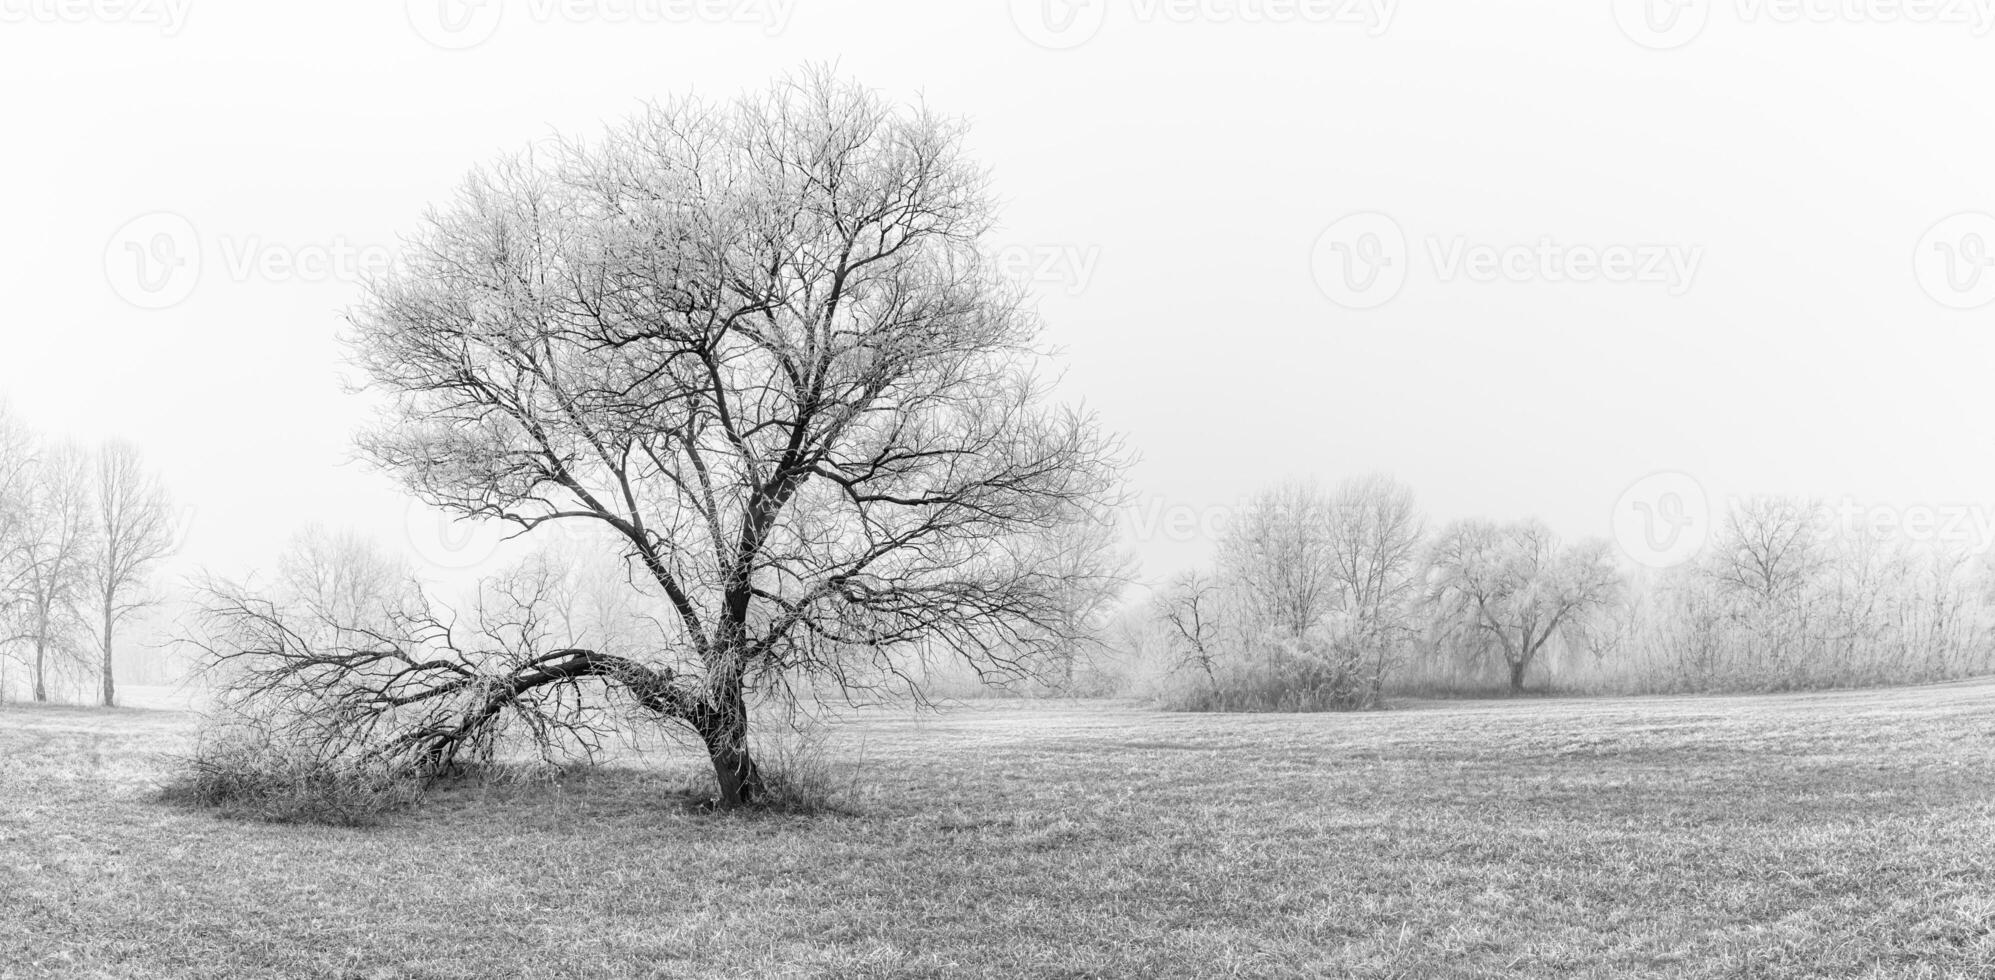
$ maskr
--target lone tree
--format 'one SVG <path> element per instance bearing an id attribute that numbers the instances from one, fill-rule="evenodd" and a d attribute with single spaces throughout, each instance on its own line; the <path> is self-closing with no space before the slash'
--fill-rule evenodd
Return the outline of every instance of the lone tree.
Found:
<path id="1" fill-rule="evenodd" d="M 93 457 L 91 472 L 95 529 L 86 560 L 87 588 L 101 627 L 97 635 L 100 655 L 101 703 L 107 707 L 115 706 L 114 655 L 116 629 L 120 622 L 149 601 L 142 592 L 154 567 L 171 553 L 175 545 L 171 504 L 157 476 L 146 469 L 140 451 L 131 443 L 116 440 L 105 443 Z"/>
<path id="2" fill-rule="evenodd" d="M 392 751 L 433 766 L 489 744 L 508 714 L 538 722 L 596 694 L 619 694 L 698 733 L 711 757 L 723 807 L 754 803 L 765 787 L 746 740 L 750 699 L 810 674 L 844 685 L 909 680 L 908 661 L 935 651 L 968 656 L 982 669 L 1021 669 L 1068 646 L 1075 565 L 1046 559 L 1061 530 L 1096 517 L 1120 494 L 1120 447 L 1085 415 L 1049 402 L 1035 318 L 979 246 L 994 218 L 984 172 L 965 157 L 963 124 L 814 70 L 724 105 L 686 99 L 657 105 L 598 141 L 553 140 L 474 172 L 451 205 L 434 210 L 352 319 L 354 356 L 392 407 L 360 441 L 362 453 L 426 503 L 466 517 L 509 521 L 522 534 L 561 521 L 609 528 L 643 587 L 669 607 L 652 650 L 607 650 L 555 643 L 471 643 L 439 617 L 399 612 L 361 630 L 288 630 L 283 609 L 225 586 L 209 595 L 211 635 L 252 696 L 309 698 L 352 729 L 393 730 Z"/>
<path id="3" fill-rule="evenodd" d="M 1494 639 L 1508 665 L 1510 690 L 1522 692 L 1527 671 L 1553 635 L 1577 635 L 1594 615 L 1616 601 L 1622 583 L 1605 542 L 1588 541 L 1563 549 L 1550 529 L 1535 519 L 1506 524 L 1474 520 L 1458 522 L 1442 532 L 1432 551 L 1428 596 L 1448 626 Z"/>

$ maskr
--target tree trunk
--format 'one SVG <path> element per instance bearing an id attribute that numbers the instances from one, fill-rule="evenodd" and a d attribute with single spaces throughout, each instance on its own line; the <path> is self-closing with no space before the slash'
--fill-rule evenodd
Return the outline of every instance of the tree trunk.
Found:
<path id="1" fill-rule="evenodd" d="M 707 742 L 720 793 L 714 805 L 721 810 L 752 806 L 762 801 L 765 794 L 763 778 L 744 741 L 730 743 L 725 739 Z"/>
<path id="2" fill-rule="evenodd" d="M 721 810 L 755 805 L 763 799 L 766 789 L 762 775 L 751 754 L 747 739 L 748 719 L 744 698 L 738 685 L 732 685 L 710 694 L 712 700 L 695 720 L 695 726 L 709 752 L 720 794 L 714 805 Z"/>
<path id="3" fill-rule="evenodd" d="M 113 674 L 113 640 L 114 618 L 108 603 L 104 613 L 103 633 L 102 688 L 102 702 L 104 707 L 115 707 L 115 688 Z"/>
<path id="4" fill-rule="evenodd" d="M 35 640 L 35 649 L 33 687 L 33 700 L 38 703 L 46 702 L 47 696 L 45 681 L 46 639 L 42 632 L 38 631 Z"/>
<path id="5" fill-rule="evenodd" d="M 1510 690 L 1514 693 L 1521 693 L 1525 690 L 1524 685 L 1524 678 L 1528 663 L 1524 661 L 1517 661 L 1509 664 L 1510 672 Z"/>

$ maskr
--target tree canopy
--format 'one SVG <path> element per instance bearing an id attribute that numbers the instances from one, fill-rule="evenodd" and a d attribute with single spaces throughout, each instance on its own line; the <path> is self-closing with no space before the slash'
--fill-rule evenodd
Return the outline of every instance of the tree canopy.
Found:
<path id="1" fill-rule="evenodd" d="M 746 747 L 746 697 L 804 672 L 855 685 L 902 677 L 909 658 L 944 650 L 995 668 L 1018 667 L 1070 640 L 1072 582 L 1093 566 L 1049 560 L 1071 526 L 1095 519 L 1120 491 L 1119 446 L 1083 412 L 1052 403 L 1028 299 L 984 257 L 994 211 L 984 172 L 965 156 L 963 124 L 816 70 L 724 104 L 685 99 L 654 105 L 598 140 L 553 139 L 473 172 L 452 203 L 434 210 L 352 319 L 352 353 L 391 407 L 359 441 L 364 455 L 426 503 L 469 518 L 504 520 L 526 533 L 553 522 L 587 522 L 609 529 L 645 588 L 667 605 L 653 649 L 607 651 L 559 645 L 481 652 L 439 643 L 431 616 L 409 618 L 428 627 L 318 649 L 281 636 L 279 610 L 224 600 L 218 623 L 248 630 L 231 645 L 282 667 L 262 689 L 298 683 L 305 664 L 317 691 L 352 690 L 347 707 L 369 718 L 423 704 L 410 746 L 440 761 L 489 734 L 505 712 L 539 689 L 601 680 L 697 730 L 712 754 L 725 803 L 752 802 L 760 780 Z"/>

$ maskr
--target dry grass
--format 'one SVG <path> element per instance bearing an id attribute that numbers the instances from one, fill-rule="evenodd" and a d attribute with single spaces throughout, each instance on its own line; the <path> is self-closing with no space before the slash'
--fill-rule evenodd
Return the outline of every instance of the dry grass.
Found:
<path id="1" fill-rule="evenodd" d="M 170 753 L 184 750 L 190 717 L 166 712 L 0 708 L 0 976 L 219 977 L 764 976 L 1991 977 L 1995 964 L 1995 684 L 1805 696 L 1454 703 L 1363 715 L 1168 715 L 1110 703 L 962 708 L 932 716 L 865 716 L 845 726 L 839 744 L 871 761 L 859 815 L 702 816 L 679 805 L 697 759 L 450 790 L 376 828 L 354 829 L 236 822 L 156 802 Z"/>
<path id="2" fill-rule="evenodd" d="M 421 775 L 376 761 L 349 757 L 329 758 L 309 747 L 287 744 L 252 726 L 239 726 L 234 729 L 208 733 L 182 763 L 182 773 L 162 789 L 161 800 L 214 809 L 224 815 L 280 823 L 320 823 L 335 826 L 372 826 L 387 814 L 421 804 L 427 786 Z"/>

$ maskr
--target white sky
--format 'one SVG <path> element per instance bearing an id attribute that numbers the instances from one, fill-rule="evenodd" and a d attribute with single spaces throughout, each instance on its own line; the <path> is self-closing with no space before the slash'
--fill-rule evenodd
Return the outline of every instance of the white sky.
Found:
<path id="1" fill-rule="evenodd" d="M 1995 291 L 1995 269 L 1971 261 L 1995 219 L 1963 218 L 1921 241 L 1942 218 L 1995 209 L 1995 36 L 1976 23 L 1917 23 L 1898 5 L 1788 7 L 1691 1 L 1681 47 L 1652 51 L 1630 39 L 1610 2 L 1397 3 L 1385 24 L 1322 23 L 1282 0 L 1209 0 L 1179 17 L 1147 0 L 944 3 L 784 0 L 779 31 L 759 0 L 716 22 L 683 22 L 673 7 L 507 0 L 490 37 L 463 51 L 436 47 L 437 2 L 293 3 L 190 0 L 143 0 L 135 12 L 82 0 L 0 0 L 0 394 L 39 428 L 88 440 L 122 434 L 143 444 L 194 517 L 184 559 L 228 572 L 268 563 L 285 537 L 309 519 L 404 538 L 407 508 L 383 477 L 342 461 L 362 408 L 340 389 L 336 333 L 356 287 L 339 275 L 260 272 L 244 255 L 307 263 L 333 249 L 381 249 L 452 188 L 467 167 L 554 130 L 589 133 L 648 98 L 695 89 L 726 96 L 811 60 L 829 60 L 870 85 L 965 115 L 1009 209 L 999 243 L 1053 264 L 1040 290 L 1051 341 L 1067 349 L 1066 384 L 1141 450 L 1139 552 L 1153 577 L 1205 557 L 1203 541 L 1155 531 L 1168 511 L 1211 512 L 1284 475 L 1344 476 L 1384 468 L 1411 482 L 1434 517 L 1542 515 L 1567 534 L 1606 534 L 1622 491 L 1654 471 L 1688 472 L 1710 495 L 1772 490 L 1913 504 L 1995 506 L 1995 304 L 1955 311 Z M 1443 281 L 1451 251 L 1541 242 L 1697 259 L 1689 282 Z M 1393 257 L 1405 283 L 1375 310 L 1333 303 L 1334 223 L 1356 212 L 1380 212 L 1408 246 Z M 201 264 L 185 298 L 163 310 L 132 304 L 131 220 L 162 210 L 193 230 Z M 1066 51 L 1035 45 L 1042 5 L 1100 30 Z M 1939 244 L 1970 249 L 1947 287 Z M 1994 0 L 1972 0 L 1952 11 L 1985 19 Z"/>

